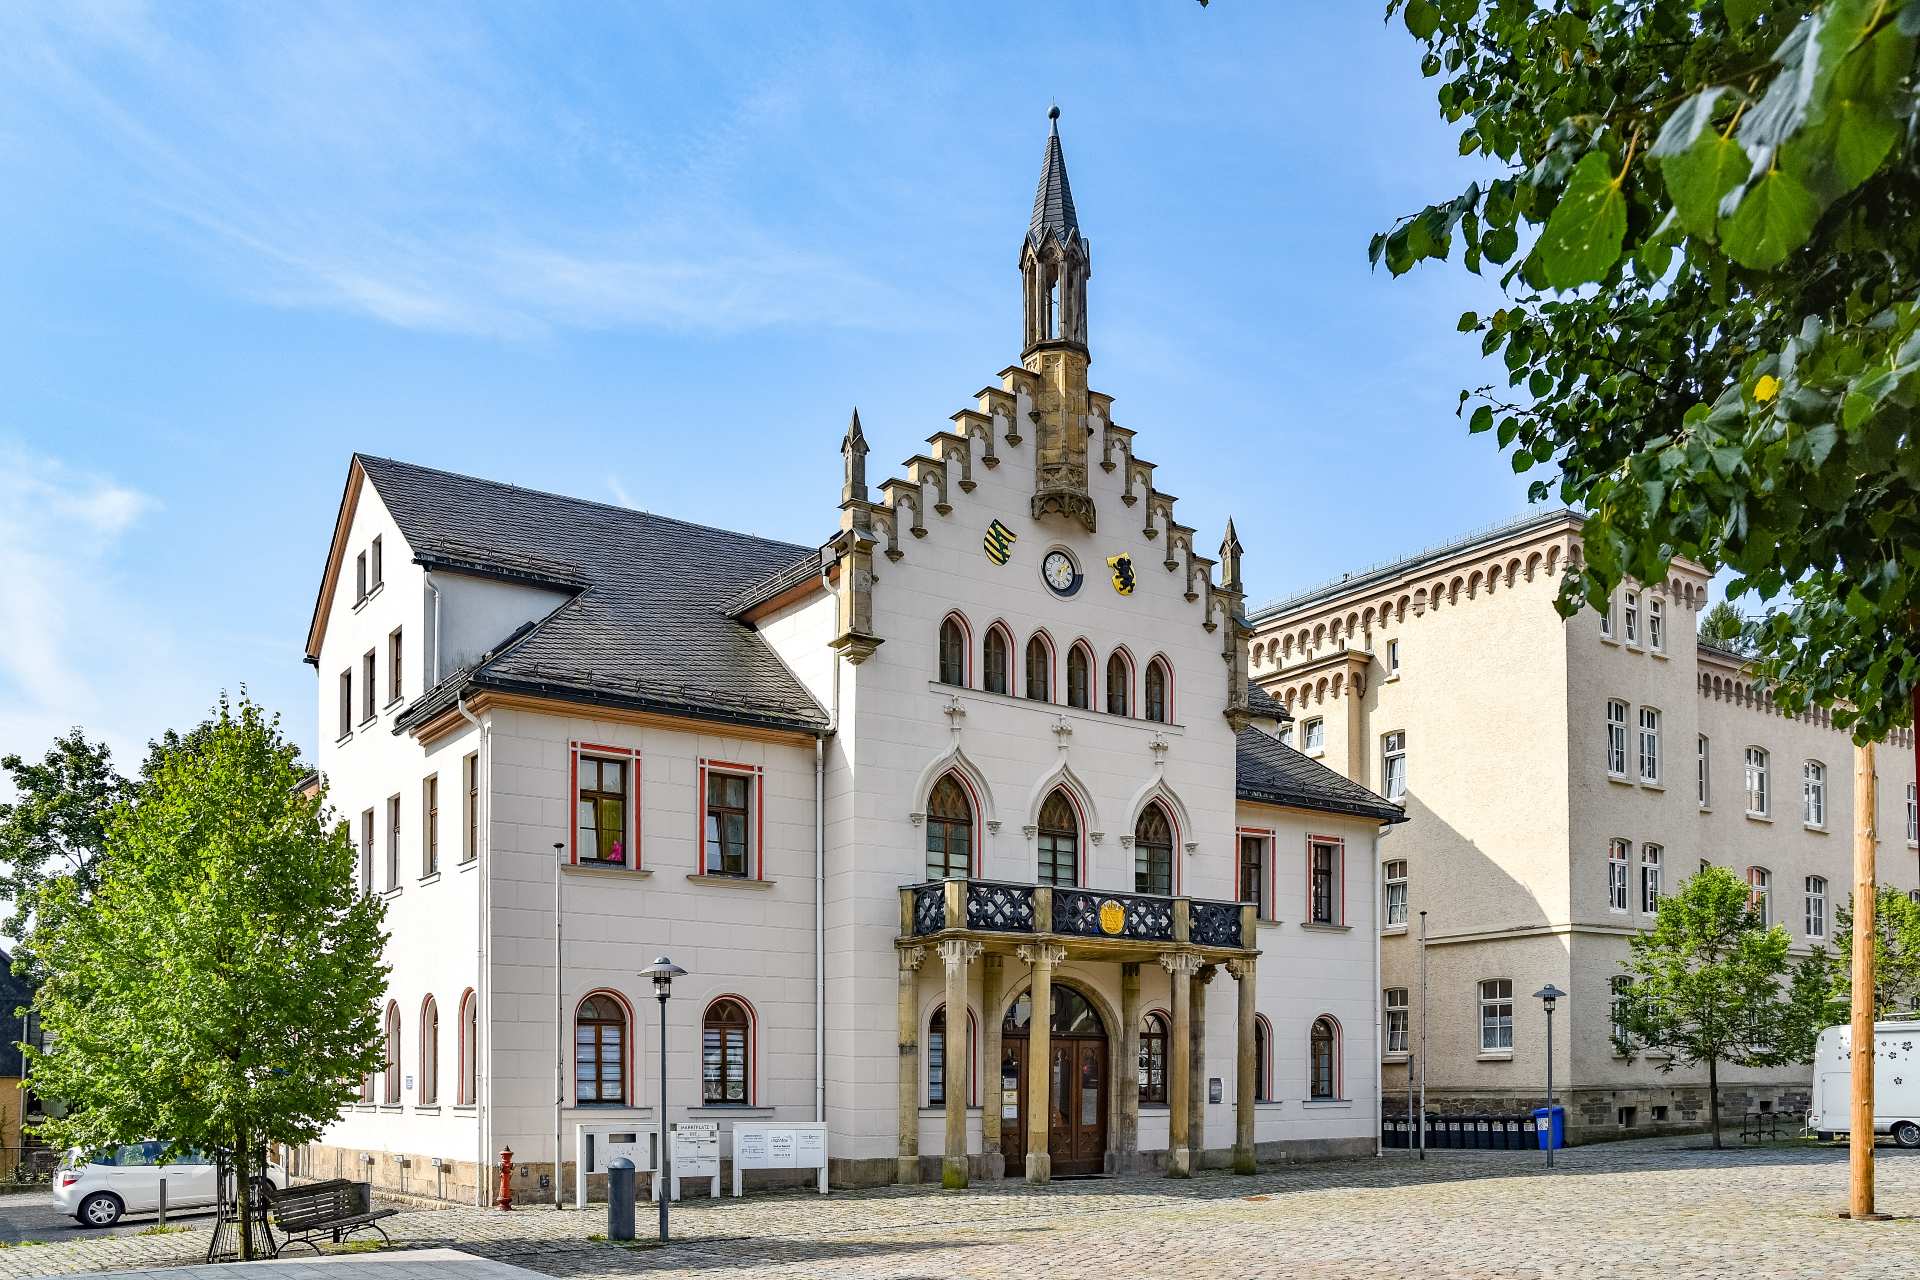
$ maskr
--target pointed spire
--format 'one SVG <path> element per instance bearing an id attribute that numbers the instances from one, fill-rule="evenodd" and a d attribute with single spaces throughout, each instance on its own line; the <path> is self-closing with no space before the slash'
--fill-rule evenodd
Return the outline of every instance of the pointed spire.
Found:
<path id="1" fill-rule="evenodd" d="M 853 410 L 849 427 L 841 445 L 844 467 L 842 504 L 868 501 L 865 467 L 865 460 L 868 449 L 856 406 Z"/>
<path id="2" fill-rule="evenodd" d="M 1229 517 L 1220 550 L 1219 563 L 1221 568 L 1223 589 L 1237 593 L 1243 591 L 1241 564 L 1243 548 L 1237 536 L 1233 519 Z"/>
<path id="3" fill-rule="evenodd" d="M 1043 169 L 1036 192 L 1028 238 L 1030 243 L 1037 245 L 1049 235 L 1065 244 L 1079 238 L 1080 233 L 1058 132 L 1059 107 L 1055 105 L 1049 109 L 1050 128 L 1043 164 Z"/>

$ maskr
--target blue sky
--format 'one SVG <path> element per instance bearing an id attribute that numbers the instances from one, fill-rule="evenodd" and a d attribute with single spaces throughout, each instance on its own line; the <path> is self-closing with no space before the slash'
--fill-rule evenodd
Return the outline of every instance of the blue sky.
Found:
<path id="1" fill-rule="evenodd" d="M 1304 5 L 1255 0 L 1106 0 L 1087 4 L 159 5 L 64 3 L 0 8 L 0 750 L 34 754 L 70 723 L 108 737 L 127 766 L 145 738 L 200 716 L 221 688 L 247 684 L 310 750 L 317 697 L 300 650 L 350 452 L 359 449 L 804 542 L 823 539 L 834 521 L 840 432 L 857 403 L 879 464 L 905 458 L 1019 352 L 1017 259 L 1054 99 L 1082 224 L 1095 249 L 1089 310 L 1095 379 L 1208 546 L 1236 518 L 1256 601 L 1422 546 L 1522 510 L 1525 482 L 1452 414 L 1458 388 L 1494 379 L 1453 321 L 1495 291 L 1456 267 L 1394 281 L 1367 268 L 1368 235 L 1467 177 L 1406 33 L 1371 0 Z"/>

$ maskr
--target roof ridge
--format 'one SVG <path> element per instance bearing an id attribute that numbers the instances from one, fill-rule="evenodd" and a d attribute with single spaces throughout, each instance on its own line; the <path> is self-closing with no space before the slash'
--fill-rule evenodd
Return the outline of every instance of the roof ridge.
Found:
<path id="1" fill-rule="evenodd" d="M 611 511 L 630 517 L 676 525 L 680 527 L 750 539 L 776 546 L 806 551 L 806 545 L 751 532 L 702 523 L 613 503 L 514 484 L 489 478 L 389 457 L 356 451 L 354 457 L 363 462 L 379 463 L 452 478 L 512 492 Z"/>

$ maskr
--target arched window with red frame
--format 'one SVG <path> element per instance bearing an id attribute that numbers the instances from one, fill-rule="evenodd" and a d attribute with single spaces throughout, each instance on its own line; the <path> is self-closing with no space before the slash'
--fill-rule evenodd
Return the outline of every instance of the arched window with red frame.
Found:
<path id="1" fill-rule="evenodd" d="M 423 1001 L 420 1026 L 418 1105 L 433 1106 L 438 1104 L 439 1056 L 439 1023 L 437 1001 L 430 993 Z"/>
<path id="2" fill-rule="evenodd" d="M 713 1001 L 703 1017 L 702 1060 L 703 1104 L 709 1106 L 752 1106 L 752 1076 L 753 1027 L 751 1015 L 743 1002 L 731 996 Z"/>
<path id="3" fill-rule="evenodd" d="M 1037 826 L 1038 850 L 1037 880 L 1042 885 L 1076 887 L 1079 883 L 1079 850 L 1080 826 L 1075 808 L 1064 790 L 1055 789 L 1040 808 Z"/>
<path id="4" fill-rule="evenodd" d="M 478 1025 L 477 994 L 470 988 L 463 993 L 460 1004 L 458 1082 L 456 1093 L 456 1105 L 473 1106 L 477 1100 Z"/>
<path id="5" fill-rule="evenodd" d="M 944 684 L 965 687 L 970 684 L 968 668 L 969 646 L 966 628 L 958 616 L 950 613 L 940 625 L 938 649 L 938 681 Z"/>
<path id="6" fill-rule="evenodd" d="M 1093 681 L 1093 655 L 1084 642 L 1076 642 L 1069 650 L 1066 670 L 1067 702 L 1069 706 L 1081 709 L 1091 709 Z"/>
<path id="7" fill-rule="evenodd" d="M 987 631 L 983 648 L 983 688 L 990 693 L 1011 694 L 1011 654 L 1012 642 L 1009 634 L 1001 624 L 995 624 Z"/>
<path id="8" fill-rule="evenodd" d="M 1109 656 L 1106 666 L 1105 708 L 1110 715 L 1131 716 L 1131 665 L 1124 653 L 1117 650 Z"/>
<path id="9" fill-rule="evenodd" d="M 576 1009 L 574 1041 L 574 1070 L 575 1100 L 578 1105 L 627 1105 L 627 1068 L 630 1040 L 630 1022 L 624 1002 L 608 992 L 596 992 L 584 998 Z"/>
<path id="10" fill-rule="evenodd" d="M 402 1062 L 401 1017 L 397 1002 L 390 1001 L 387 1008 L 385 1023 L 385 1066 L 383 1100 L 386 1105 L 392 1106 L 399 1105 L 402 1099 Z"/>
<path id="11" fill-rule="evenodd" d="M 1338 1099 L 1340 1086 L 1340 1033 L 1338 1024 L 1331 1016 L 1323 1015 L 1315 1019 L 1311 1027 L 1309 1041 L 1309 1101 L 1332 1101 Z"/>
<path id="12" fill-rule="evenodd" d="M 929 794 L 926 816 L 926 873 L 929 880 L 967 877 L 971 874 L 974 831 L 973 807 L 966 788 L 951 772 L 942 776 Z"/>
<path id="13" fill-rule="evenodd" d="M 1154 722 L 1167 723 L 1171 721 L 1172 706 L 1171 697 L 1172 693 L 1170 672 L 1164 659 L 1157 656 L 1148 663 L 1143 683 L 1143 717 Z"/>
<path id="14" fill-rule="evenodd" d="M 1025 653 L 1025 682 L 1024 695 L 1027 699 L 1045 702 L 1052 702 L 1052 646 L 1043 634 L 1037 633 L 1028 642 Z"/>

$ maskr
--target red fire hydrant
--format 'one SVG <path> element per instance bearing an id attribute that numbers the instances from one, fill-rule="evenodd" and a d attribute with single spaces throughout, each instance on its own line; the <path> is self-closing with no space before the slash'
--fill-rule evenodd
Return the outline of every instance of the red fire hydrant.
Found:
<path id="1" fill-rule="evenodd" d="M 511 1179 L 513 1167 L 513 1154 L 510 1147 L 502 1149 L 500 1157 L 499 1188 L 495 1208 L 504 1211 L 509 1211 L 513 1208 Z"/>

